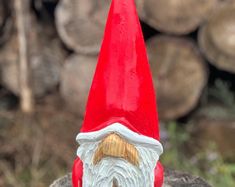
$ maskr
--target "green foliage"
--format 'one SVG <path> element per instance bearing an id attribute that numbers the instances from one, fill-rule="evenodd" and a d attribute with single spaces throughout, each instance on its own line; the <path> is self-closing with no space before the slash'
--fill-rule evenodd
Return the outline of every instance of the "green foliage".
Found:
<path id="1" fill-rule="evenodd" d="M 187 167 L 184 164 L 185 158 L 185 155 L 180 152 L 180 150 L 182 147 L 183 143 L 187 141 L 188 139 L 188 135 L 189 134 L 185 133 L 179 129 L 176 123 L 171 123 L 167 126 L 167 130 L 169 134 L 169 140 L 168 144 L 164 147 L 165 149 L 165 154 L 163 154 L 162 159 L 163 164 L 164 164 L 170 167 L 171 168 L 177 168 L 179 169 Z"/>
<path id="2" fill-rule="evenodd" d="M 235 163 L 227 163 L 216 151 L 216 146 L 212 144 L 204 151 L 200 150 L 195 154 L 193 156 L 187 153 L 187 150 L 185 146 L 186 142 L 189 140 L 189 136 L 187 132 L 178 124 L 174 123 L 167 124 L 167 130 L 169 134 L 169 139 L 165 148 L 165 152 L 162 157 L 161 161 L 166 167 L 173 168 L 178 170 L 187 171 L 192 174 L 200 176 L 206 180 L 211 184 L 216 187 L 230 187 L 235 186 Z"/>
<path id="3" fill-rule="evenodd" d="M 235 94 L 231 91 L 230 84 L 219 79 L 218 78 L 215 82 L 214 86 L 215 87 L 209 88 L 208 93 L 208 97 L 210 97 L 214 98 L 223 104 L 227 107 L 235 111 Z"/>

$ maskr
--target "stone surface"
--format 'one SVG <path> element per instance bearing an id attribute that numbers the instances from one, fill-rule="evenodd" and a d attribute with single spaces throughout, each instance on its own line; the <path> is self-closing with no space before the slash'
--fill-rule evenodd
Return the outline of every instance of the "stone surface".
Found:
<path id="1" fill-rule="evenodd" d="M 202 179 L 200 177 L 194 176 L 191 175 L 186 173 L 170 170 L 167 169 L 165 172 L 165 179 L 163 187 L 190 187 L 212 187 Z M 54 183 L 49 186 L 51 187 L 72 187 L 71 180 L 71 174 L 67 174 L 69 175 L 64 176 L 53 182 Z"/>
<path id="2" fill-rule="evenodd" d="M 163 187 L 211 187 L 211 185 L 210 185 L 201 178 L 197 176 L 193 176 L 187 173 L 176 171 L 170 170 L 166 170 L 165 172 L 165 176 L 164 183 Z"/>

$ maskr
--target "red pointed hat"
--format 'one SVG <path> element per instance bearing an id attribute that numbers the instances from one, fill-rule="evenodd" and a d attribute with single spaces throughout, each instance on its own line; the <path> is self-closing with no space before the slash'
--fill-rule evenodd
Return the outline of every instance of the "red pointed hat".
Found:
<path id="1" fill-rule="evenodd" d="M 156 101 L 153 84 L 147 57 L 145 45 L 140 25 L 135 6 L 134 0 L 113 0 L 111 6 L 106 26 L 105 33 L 95 74 L 88 99 L 84 121 L 81 129 L 81 133 L 94 132 L 106 128 L 114 123 L 120 123 L 135 133 L 159 140 L 158 116 L 157 113 Z"/>

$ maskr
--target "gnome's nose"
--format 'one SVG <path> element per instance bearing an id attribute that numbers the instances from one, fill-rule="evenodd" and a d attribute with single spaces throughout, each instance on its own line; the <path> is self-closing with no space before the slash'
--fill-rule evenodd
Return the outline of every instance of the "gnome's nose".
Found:
<path id="1" fill-rule="evenodd" d="M 118 135 L 114 133 L 112 133 L 105 137 L 99 145 L 94 155 L 93 162 L 95 165 L 99 163 L 102 159 L 106 157 L 110 157 L 121 158 L 126 160 L 132 164 L 136 166 L 140 165 L 139 164 L 139 155 L 138 151 L 135 147 L 135 146 L 129 143 L 124 139 Z"/>

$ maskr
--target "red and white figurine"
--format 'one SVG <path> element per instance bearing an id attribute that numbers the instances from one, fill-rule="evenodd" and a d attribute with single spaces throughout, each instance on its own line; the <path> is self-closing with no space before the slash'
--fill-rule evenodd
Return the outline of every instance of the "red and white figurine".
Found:
<path id="1" fill-rule="evenodd" d="M 76 139 L 79 144 L 77 152 L 77 158 L 74 163 L 72 177 L 74 187 L 161 187 L 163 182 L 163 168 L 159 162 L 159 158 L 163 151 L 162 145 L 159 141 L 159 128 L 156 101 L 153 84 L 147 57 L 145 45 L 140 25 L 135 6 L 134 0 L 113 0 L 111 4 L 102 45 L 96 70 L 88 99 L 84 121 L 81 130 Z"/>

